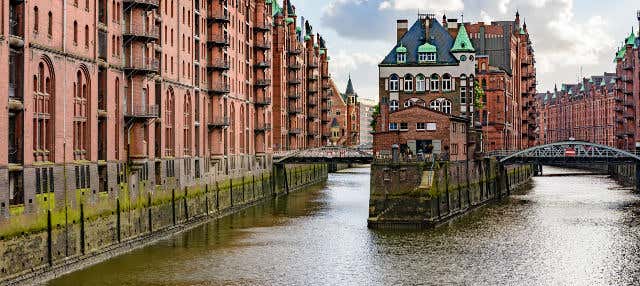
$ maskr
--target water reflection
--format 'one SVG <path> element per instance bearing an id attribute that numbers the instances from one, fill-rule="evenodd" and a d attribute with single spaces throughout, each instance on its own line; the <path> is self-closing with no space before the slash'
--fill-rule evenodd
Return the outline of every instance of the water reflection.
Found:
<path id="1" fill-rule="evenodd" d="M 637 285 L 640 264 L 638 252 L 638 197 L 604 176 L 537 177 L 533 180 L 531 189 L 479 210 L 445 227 L 430 231 L 392 232 L 367 230 L 369 169 L 359 168 L 332 175 L 326 185 L 314 190 L 290 195 L 197 228 L 149 247 L 121 256 L 87 269 L 50 281 L 50 285 L 350 285 L 424 284 L 431 285 L 454 284 L 494 285 Z M 545 174 L 575 172 L 562 169 L 545 167 Z"/>

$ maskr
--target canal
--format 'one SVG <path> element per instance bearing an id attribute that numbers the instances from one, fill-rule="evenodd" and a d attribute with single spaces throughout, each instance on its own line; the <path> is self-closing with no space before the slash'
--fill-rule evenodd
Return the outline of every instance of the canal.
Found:
<path id="1" fill-rule="evenodd" d="M 430 231 L 376 231 L 367 229 L 369 172 L 368 168 L 357 168 L 330 175 L 326 184 L 313 190 L 297 193 L 271 201 L 199 227 L 153 245 L 118 257 L 49 282 L 48 285 L 316 285 L 378 285 L 407 284 L 440 285 L 444 284 L 495 285 L 638 285 L 640 281 L 640 212 L 639 197 L 603 175 L 575 174 L 574 170 L 545 167 L 545 174 L 565 175 L 534 178 L 530 188 L 501 201 L 482 208 L 446 226 Z"/>

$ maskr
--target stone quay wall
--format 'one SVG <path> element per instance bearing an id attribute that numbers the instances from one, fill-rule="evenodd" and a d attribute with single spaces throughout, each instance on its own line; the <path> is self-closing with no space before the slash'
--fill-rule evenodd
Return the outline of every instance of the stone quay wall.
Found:
<path id="1" fill-rule="evenodd" d="M 368 226 L 372 228 L 430 228 L 495 199 L 510 195 L 510 192 L 529 181 L 533 174 L 533 167 L 529 165 L 501 167 L 495 160 L 486 160 L 431 163 L 417 162 L 375 162 L 371 168 L 371 183 Z"/>
<path id="2" fill-rule="evenodd" d="M 127 190 L 126 183 L 116 196 L 97 196 L 91 192 L 73 191 L 77 201 L 71 202 L 65 199 L 43 198 L 41 204 L 63 201 L 62 206 L 48 208 L 36 213 L 13 217 L 0 225 L 0 285 L 13 285 L 43 281 L 99 262 L 198 225 L 234 212 L 263 200 L 303 189 L 309 186 L 327 181 L 328 165 L 276 165 L 271 170 L 260 172 L 249 172 L 241 176 L 220 181 L 210 184 L 199 184 L 181 189 L 159 186 L 154 191 Z M 65 198 L 71 196 L 65 192 Z"/>

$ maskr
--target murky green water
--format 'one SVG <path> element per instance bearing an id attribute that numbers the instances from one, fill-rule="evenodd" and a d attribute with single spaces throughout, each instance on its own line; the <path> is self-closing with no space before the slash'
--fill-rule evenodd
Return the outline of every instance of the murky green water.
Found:
<path id="1" fill-rule="evenodd" d="M 48 285 L 416 285 L 640 285 L 640 198 L 604 176 L 585 175 L 535 178 L 532 189 L 477 211 L 450 225 L 434 231 L 391 232 L 367 230 L 369 169 L 354 169 L 331 175 L 325 187 L 300 193 L 252 208 L 148 247 L 51 281 Z M 545 173 L 564 173 L 573 171 L 545 167 Z"/>

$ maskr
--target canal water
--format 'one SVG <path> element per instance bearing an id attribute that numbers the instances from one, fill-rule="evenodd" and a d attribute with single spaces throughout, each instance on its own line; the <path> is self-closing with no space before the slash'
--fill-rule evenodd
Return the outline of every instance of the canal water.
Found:
<path id="1" fill-rule="evenodd" d="M 51 281 L 47 285 L 366 285 L 640 285 L 640 198 L 603 175 L 576 174 L 573 170 L 545 167 L 544 173 L 564 176 L 535 177 L 530 188 L 501 201 L 482 208 L 446 226 L 430 231 L 380 231 L 367 229 L 369 178 L 369 170 L 365 168 L 352 169 L 330 175 L 326 185 L 256 206 L 150 246 Z"/>

